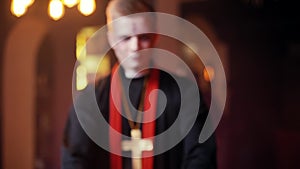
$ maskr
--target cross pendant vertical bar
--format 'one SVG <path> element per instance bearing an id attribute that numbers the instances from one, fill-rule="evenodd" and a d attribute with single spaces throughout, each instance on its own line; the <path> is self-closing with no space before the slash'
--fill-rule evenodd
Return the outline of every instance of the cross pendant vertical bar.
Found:
<path id="1" fill-rule="evenodd" d="M 142 169 L 142 152 L 145 151 L 152 151 L 153 149 L 153 144 L 151 140 L 149 139 L 141 139 L 141 130 L 139 129 L 132 129 L 131 132 L 131 140 L 126 140 L 122 141 L 122 150 L 125 151 L 131 151 L 132 155 L 132 165 L 133 169 Z"/>

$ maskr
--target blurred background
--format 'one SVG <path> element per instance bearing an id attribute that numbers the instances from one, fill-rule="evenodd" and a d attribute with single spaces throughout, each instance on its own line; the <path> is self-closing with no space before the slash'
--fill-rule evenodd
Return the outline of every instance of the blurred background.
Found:
<path id="1" fill-rule="evenodd" d="M 297 1 L 287 0 L 154 0 L 147 0 L 153 4 L 158 12 L 163 12 L 179 16 L 188 20 L 202 30 L 211 41 L 219 54 L 225 70 L 227 82 L 227 100 L 224 113 L 216 132 L 218 149 L 218 169 L 300 169 L 300 112 L 299 108 L 300 84 L 299 72 L 300 40 L 300 28 L 299 5 Z M 104 10 L 108 0 L 87 0 L 75 1 L 73 5 L 71 0 L 0 0 L 0 89 L 0 168 L 7 169 L 60 169 L 60 149 L 64 127 L 69 108 L 72 103 L 72 81 L 78 90 L 84 89 L 89 82 L 91 74 L 99 68 L 97 76 L 102 77 L 110 70 L 110 66 L 113 60 L 100 49 L 108 44 L 102 42 L 85 45 L 87 41 L 97 29 L 106 24 Z M 219 72 L 212 66 L 205 67 L 190 49 L 192 45 L 197 51 L 197 44 L 189 44 L 189 48 L 167 37 L 162 37 L 160 47 L 179 55 L 192 69 L 205 96 L 205 100 L 209 105 L 210 99 L 210 81 L 215 80 L 213 75 Z M 103 59 L 102 65 L 97 68 L 95 64 L 99 59 Z M 174 70 L 179 74 L 184 75 L 181 70 Z M 76 60 L 80 64 L 75 66 Z M 71 78 L 75 70 L 74 79 Z"/>

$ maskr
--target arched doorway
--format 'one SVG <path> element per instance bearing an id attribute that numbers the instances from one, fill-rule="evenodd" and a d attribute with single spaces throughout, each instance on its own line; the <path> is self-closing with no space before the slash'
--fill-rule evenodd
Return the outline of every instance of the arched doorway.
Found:
<path id="1" fill-rule="evenodd" d="M 35 165 L 35 157 L 36 117 L 35 113 L 36 105 L 35 99 L 36 95 L 36 58 L 41 42 L 47 31 L 47 27 L 42 21 L 32 18 L 23 18 L 13 27 L 7 40 L 4 54 L 3 81 L 3 149 L 3 168 L 26 169 L 32 169 Z"/>

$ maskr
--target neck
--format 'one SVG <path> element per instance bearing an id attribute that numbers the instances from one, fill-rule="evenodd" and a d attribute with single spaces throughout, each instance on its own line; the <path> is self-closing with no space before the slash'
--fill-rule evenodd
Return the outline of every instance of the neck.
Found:
<path id="1" fill-rule="evenodd" d="M 149 70 L 148 69 L 141 71 L 129 70 L 125 70 L 125 77 L 129 79 L 133 79 L 142 77 L 148 74 L 149 72 Z"/>

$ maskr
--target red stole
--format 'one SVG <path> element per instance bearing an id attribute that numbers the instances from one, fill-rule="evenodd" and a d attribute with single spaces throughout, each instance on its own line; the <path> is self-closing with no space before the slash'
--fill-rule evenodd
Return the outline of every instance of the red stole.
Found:
<path id="1" fill-rule="evenodd" d="M 111 85 L 109 105 L 110 111 L 109 123 L 111 126 L 109 133 L 109 137 L 110 149 L 118 154 L 122 154 L 121 145 L 122 140 L 121 135 L 115 134 L 111 132 L 113 127 L 119 134 L 122 134 L 122 114 L 117 110 L 122 110 L 121 97 L 122 88 L 120 87 L 121 81 L 119 74 L 119 65 L 115 65 L 112 71 Z M 154 69 L 150 71 L 150 74 L 148 82 L 146 86 L 144 106 L 144 112 L 143 123 L 142 138 L 151 138 L 154 144 L 153 138 L 155 135 L 155 120 L 157 101 L 157 91 L 153 91 L 151 98 L 149 96 L 152 90 L 158 89 L 159 81 L 159 71 Z M 142 158 L 142 169 L 153 169 L 153 165 L 154 161 L 153 156 L 153 151 L 146 151 L 142 154 L 147 158 Z M 111 153 L 110 158 L 110 163 L 111 169 L 122 169 L 122 156 Z"/>

